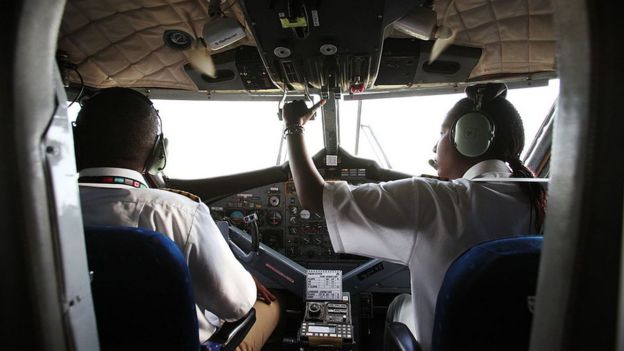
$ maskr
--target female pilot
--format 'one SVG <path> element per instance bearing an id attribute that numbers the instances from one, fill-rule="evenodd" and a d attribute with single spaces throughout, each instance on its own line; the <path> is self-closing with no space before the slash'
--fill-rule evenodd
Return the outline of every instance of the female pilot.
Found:
<path id="1" fill-rule="evenodd" d="M 448 113 L 441 127 L 441 135 L 434 149 L 439 179 L 416 177 L 383 183 L 352 186 L 343 181 L 325 182 L 316 169 L 305 148 L 303 127 L 324 101 L 308 109 L 303 101 L 294 101 L 284 107 L 285 133 L 288 143 L 291 169 L 299 198 L 304 208 L 320 213 L 324 212 L 331 241 L 335 251 L 373 257 L 408 265 L 411 276 L 411 295 L 399 295 L 389 307 L 388 319 L 406 323 L 425 351 L 430 349 L 437 295 L 448 267 L 459 255 L 479 242 L 508 236 L 532 234 L 540 231 L 544 216 L 545 193 L 537 183 L 499 181 L 482 182 L 480 178 L 534 177 L 519 158 L 524 145 L 524 130 L 519 114 L 506 97 L 505 84 L 485 84 L 466 88 L 467 97 L 459 101 Z"/>

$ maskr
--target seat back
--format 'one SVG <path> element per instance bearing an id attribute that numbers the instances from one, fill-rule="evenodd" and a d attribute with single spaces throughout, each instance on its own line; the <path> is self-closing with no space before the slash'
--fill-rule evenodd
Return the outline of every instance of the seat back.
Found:
<path id="1" fill-rule="evenodd" d="M 447 272 L 437 300 L 432 345 L 433 351 L 462 350 L 527 350 L 530 336 L 534 297 L 536 289 L 538 268 L 543 237 L 532 236 L 500 239 L 479 244 L 467 251 L 454 261 Z"/>
<path id="2" fill-rule="evenodd" d="M 163 234 L 144 229 L 121 227 L 86 227 L 85 232 L 89 268 L 93 273 L 93 279 L 91 284 L 100 341 L 102 350 L 132 350 L 144 349 L 199 350 L 198 325 L 190 274 L 185 259 L 175 243 Z"/>

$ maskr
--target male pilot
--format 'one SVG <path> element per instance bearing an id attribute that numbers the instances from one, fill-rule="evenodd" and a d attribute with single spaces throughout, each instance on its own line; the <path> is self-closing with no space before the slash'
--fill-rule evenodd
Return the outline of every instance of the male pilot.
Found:
<path id="1" fill-rule="evenodd" d="M 160 116 L 149 99 L 135 90 L 124 88 L 109 88 L 101 91 L 85 102 L 77 118 L 75 132 L 81 201 L 85 225 L 108 225 L 138 227 L 149 229 L 169 236 L 181 250 L 186 259 L 191 273 L 199 325 L 199 340 L 204 343 L 220 326 L 222 321 L 235 321 L 246 315 L 252 306 L 256 308 L 257 321 L 239 348 L 243 350 L 260 350 L 276 326 L 279 318 L 279 306 L 273 295 L 253 278 L 235 258 L 210 215 L 208 207 L 197 198 L 184 196 L 173 192 L 150 188 L 143 175 L 149 172 L 157 172 L 164 167 L 166 159 L 166 144 L 162 133 Z M 266 302 L 256 302 L 258 292 Z"/>

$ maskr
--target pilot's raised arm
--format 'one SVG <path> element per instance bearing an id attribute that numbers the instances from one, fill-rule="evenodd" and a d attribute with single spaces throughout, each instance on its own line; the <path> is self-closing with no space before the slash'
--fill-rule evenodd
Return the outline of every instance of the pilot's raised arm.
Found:
<path id="1" fill-rule="evenodd" d="M 323 210 L 323 201 L 322 197 L 325 181 L 319 173 L 307 151 L 304 138 L 304 126 L 325 103 L 323 99 L 309 109 L 303 100 L 297 100 L 292 102 L 285 104 L 283 111 L 283 118 L 285 122 L 285 127 L 284 134 L 287 139 L 290 168 L 294 179 L 298 197 L 302 207 L 320 214 Z"/>
<path id="2" fill-rule="evenodd" d="M 523 165 L 519 158 L 524 144 L 524 133 L 521 119 L 514 107 L 506 99 L 506 87 L 501 84 L 487 84 L 466 88 L 468 97 L 459 101 L 448 113 L 441 127 L 440 137 L 434 149 L 439 176 L 448 180 L 416 177 L 383 183 L 352 186 L 344 182 L 325 182 L 317 171 L 305 147 L 304 126 L 323 101 L 308 109 L 302 100 L 284 105 L 285 135 L 288 141 L 290 165 L 298 195 L 303 207 L 324 213 L 334 251 L 375 257 L 405 264 L 410 268 L 412 296 L 398 296 L 389 307 L 389 320 L 405 322 L 425 351 L 430 349 L 437 295 L 448 267 L 457 256 L 477 243 L 506 236 L 533 234 L 540 229 L 544 214 L 544 192 L 538 184 L 507 182 L 479 182 L 473 180 L 481 178 L 533 177 L 532 173 Z"/>

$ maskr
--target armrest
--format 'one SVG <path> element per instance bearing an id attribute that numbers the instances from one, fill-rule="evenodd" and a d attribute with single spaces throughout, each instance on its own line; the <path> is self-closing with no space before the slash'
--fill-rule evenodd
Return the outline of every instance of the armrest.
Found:
<path id="1" fill-rule="evenodd" d="M 400 322 L 391 322 L 388 328 L 387 332 L 389 336 L 390 342 L 390 351 L 421 351 L 421 348 L 419 344 L 415 339 L 408 327 L 404 324 Z"/>
<path id="2" fill-rule="evenodd" d="M 246 316 L 235 322 L 230 322 L 224 323 L 218 331 L 210 337 L 209 342 L 211 344 L 217 344 L 221 345 L 221 351 L 230 351 L 235 349 L 240 344 L 256 321 L 256 312 L 253 307 Z"/>

